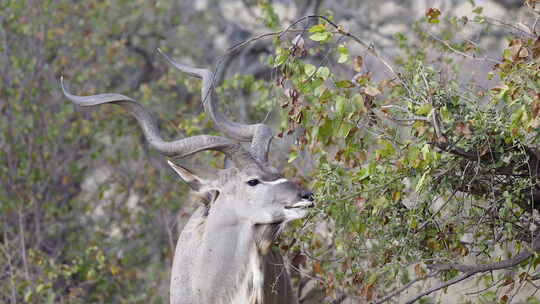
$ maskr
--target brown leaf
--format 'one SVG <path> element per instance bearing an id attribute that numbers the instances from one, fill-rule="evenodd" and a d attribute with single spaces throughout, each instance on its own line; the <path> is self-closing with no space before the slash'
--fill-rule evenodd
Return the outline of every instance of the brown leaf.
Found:
<path id="1" fill-rule="evenodd" d="M 533 101 L 531 105 L 531 110 L 534 118 L 538 117 L 538 116 L 540 113 L 540 100 L 536 99 L 538 100 Z"/>
<path id="2" fill-rule="evenodd" d="M 464 51 L 466 52 L 471 50 L 475 51 L 473 50 L 476 50 L 476 45 L 472 44 L 474 43 L 468 42 L 467 42 L 464 47 Z"/>
<path id="3" fill-rule="evenodd" d="M 469 250 L 468 249 L 465 245 L 461 244 L 459 251 L 459 253 L 461 256 L 465 256 L 469 254 Z"/>
<path id="4" fill-rule="evenodd" d="M 374 289 L 375 289 L 373 284 L 368 284 L 370 285 L 364 285 L 362 289 L 361 295 L 365 297 L 368 301 L 372 300 L 374 297 Z"/>
<path id="5" fill-rule="evenodd" d="M 342 156 L 344 152 L 344 150 L 340 149 L 342 150 L 339 150 L 336 154 L 334 158 L 338 161 L 341 161 L 342 160 Z"/>
<path id="6" fill-rule="evenodd" d="M 305 266 L 307 259 L 307 257 L 305 255 L 301 254 L 297 254 L 293 259 L 291 264 L 297 268 L 301 265 L 304 266 Z"/>
<path id="7" fill-rule="evenodd" d="M 299 34 L 292 40 L 292 44 L 297 47 L 301 49 L 303 49 L 305 44 L 304 40 L 301 34 Z"/>
<path id="8" fill-rule="evenodd" d="M 362 283 L 364 278 L 363 277 L 362 273 L 356 273 L 353 279 L 353 283 L 356 285 L 358 285 Z"/>
<path id="9" fill-rule="evenodd" d="M 324 272 L 322 268 L 321 263 L 319 261 L 315 261 L 312 266 L 313 270 L 313 272 L 317 274 L 322 275 Z"/>
<path id="10" fill-rule="evenodd" d="M 371 78 L 371 73 L 369 72 L 365 74 L 358 73 L 353 77 L 353 81 L 358 84 L 362 85 L 369 81 Z"/>
<path id="11" fill-rule="evenodd" d="M 503 283 L 502 282 L 501 286 L 507 286 L 514 283 L 514 281 L 512 277 L 507 277 Z"/>
<path id="12" fill-rule="evenodd" d="M 491 91 L 495 93 L 499 93 L 501 91 L 506 88 L 506 86 L 501 84 L 498 85 L 490 89 Z"/>
<path id="13" fill-rule="evenodd" d="M 523 45 L 523 40 L 519 39 L 512 39 L 509 43 L 510 48 L 512 46 L 522 47 Z"/>
<path id="14" fill-rule="evenodd" d="M 427 9 L 425 14 L 428 19 L 428 21 L 433 22 L 431 21 L 437 20 L 440 15 L 441 15 L 441 11 L 437 8 L 431 8 Z"/>
<path id="15" fill-rule="evenodd" d="M 529 8 L 534 9 L 535 9 L 536 5 L 536 4 L 540 2 L 540 0 L 526 0 L 525 3 Z"/>
<path id="16" fill-rule="evenodd" d="M 78 287 L 72 287 L 70 288 L 69 289 L 69 293 L 68 295 L 71 300 L 76 299 L 83 295 L 84 295 L 84 291 L 82 288 Z"/>
<path id="17" fill-rule="evenodd" d="M 379 84 L 380 87 L 383 88 L 390 88 L 394 85 L 393 84 L 390 80 L 387 79 L 383 79 Z"/>
<path id="18" fill-rule="evenodd" d="M 363 57 L 359 56 L 356 56 L 353 60 L 353 67 L 356 72 L 360 72 L 362 70 L 363 62 Z"/>
<path id="19" fill-rule="evenodd" d="M 416 264 L 414 268 L 415 274 L 419 277 L 421 277 L 425 275 L 425 271 L 422 267 L 421 264 Z"/>
<path id="20" fill-rule="evenodd" d="M 457 133 L 462 135 L 466 138 L 470 138 L 472 134 L 471 128 L 469 123 L 459 122 L 456 126 L 456 131 Z"/>
<path id="21" fill-rule="evenodd" d="M 521 45 L 514 45 L 510 47 L 512 57 L 516 58 L 517 57 L 519 52 L 522 48 Z"/>
<path id="22" fill-rule="evenodd" d="M 518 56 L 520 58 L 527 58 L 529 56 L 529 52 L 527 48 L 523 47 L 519 50 L 517 57 Z"/>
<path id="23" fill-rule="evenodd" d="M 374 97 L 381 94 L 381 92 L 377 87 L 369 86 L 364 89 L 364 93 L 370 96 Z"/>
<path id="24" fill-rule="evenodd" d="M 395 191 L 392 193 L 392 197 L 393 201 L 394 201 L 396 202 L 400 200 L 401 196 L 401 192 L 399 191 Z"/>

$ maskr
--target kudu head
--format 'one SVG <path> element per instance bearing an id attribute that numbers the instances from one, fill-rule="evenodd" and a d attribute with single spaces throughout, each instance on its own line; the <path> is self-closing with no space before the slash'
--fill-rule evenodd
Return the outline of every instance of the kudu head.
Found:
<path id="1" fill-rule="evenodd" d="M 166 60 L 178 69 L 192 76 L 202 79 L 202 99 L 205 112 L 210 116 L 216 126 L 225 136 L 198 135 L 173 141 L 166 141 L 161 138 L 155 119 L 140 103 L 128 97 L 118 94 L 103 94 L 88 96 L 77 96 L 68 92 L 62 80 L 62 88 L 65 96 L 79 106 L 90 107 L 110 103 L 122 106 L 137 119 L 150 146 L 165 156 L 179 160 L 183 157 L 207 150 L 223 151 L 229 164 L 228 168 L 219 170 L 214 178 L 210 180 L 198 176 L 186 168 L 169 160 L 169 164 L 180 177 L 192 187 L 205 201 L 208 217 L 214 214 L 220 225 L 235 225 L 241 223 L 252 225 L 269 225 L 275 229 L 267 229 L 263 238 L 259 237 L 258 245 L 265 251 L 273 239 L 286 222 L 305 217 L 307 213 L 306 208 L 313 206 L 313 194 L 285 178 L 269 163 L 268 153 L 273 135 L 271 130 L 266 124 L 241 124 L 229 120 L 218 111 L 213 90 L 214 74 L 208 70 L 184 66 L 162 53 Z M 245 148 L 241 143 L 249 143 Z"/>

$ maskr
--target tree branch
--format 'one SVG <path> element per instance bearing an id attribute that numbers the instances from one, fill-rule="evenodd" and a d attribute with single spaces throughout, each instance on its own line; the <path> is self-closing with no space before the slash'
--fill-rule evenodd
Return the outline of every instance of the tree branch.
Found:
<path id="1" fill-rule="evenodd" d="M 474 273 L 463 273 L 463 274 L 448 281 L 440 284 L 416 296 L 410 300 L 405 303 L 407 304 L 411 304 L 415 302 L 421 298 L 434 292 L 452 285 L 462 281 L 474 275 Z"/>
<path id="2" fill-rule="evenodd" d="M 533 256 L 535 252 L 540 251 L 540 237 L 537 236 L 533 241 L 532 247 L 528 249 L 524 250 L 517 255 L 510 259 L 509 259 L 494 263 L 483 264 L 477 265 L 459 264 L 455 263 L 449 264 L 434 264 L 429 266 L 429 268 L 439 270 L 457 270 L 461 272 L 470 272 L 474 274 L 482 272 L 486 272 L 491 271 L 509 268 L 516 266 Z"/>
<path id="3" fill-rule="evenodd" d="M 372 303 L 375 304 L 381 304 L 385 302 L 398 295 L 409 288 L 416 283 L 435 276 L 440 272 L 438 271 L 434 271 L 427 275 L 422 277 L 417 278 L 408 283 L 402 287 L 394 291 L 388 295 Z"/>
<path id="4" fill-rule="evenodd" d="M 462 274 L 448 281 L 442 283 L 418 295 L 405 303 L 409 304 L 413 303 L 421 298 L 434 292 L 460 282 L 476 274 L 486 272 L 510 268 L 518 265 L 532 257 L 534 253 L 540 251 L 540 236 L 537 236 L 533 241 L 531 248 L 522 251 L 513 258 L 494 263 L 476 265 L 460 264 L 455 263 L 449 264 L 434 264 L 429 266 L 429 268 L 439 271 L 446 270 L 457 270 L 463 273 Z"/>

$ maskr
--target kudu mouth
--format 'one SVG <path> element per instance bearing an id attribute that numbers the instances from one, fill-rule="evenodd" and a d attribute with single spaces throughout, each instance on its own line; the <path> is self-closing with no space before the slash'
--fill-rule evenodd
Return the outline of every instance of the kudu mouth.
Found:
<path id="1" fill-rule="evenodd" d="M 288 205 L 283 208 L 287 209 L 294 209 L 298 208 L 300 209 L 313 208 L 315 205 L 313 201 L 304 199 L 292 205 Z"/>

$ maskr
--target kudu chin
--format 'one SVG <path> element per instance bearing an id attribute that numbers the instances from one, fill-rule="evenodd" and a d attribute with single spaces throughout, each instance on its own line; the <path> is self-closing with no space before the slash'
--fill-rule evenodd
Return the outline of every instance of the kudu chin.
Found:
<path id="1" fill-rule="evenodd" d="M 231 163 L 226 169 L 220 170 L 213 179 L 203 179 L 181 165 L 168 161 L 173 170 L 203 198 L 204 204 L 193 213 L 180 236 L 176 248 L 171 276 L 170 299 L 171 304 L 209 304 L 213 303 L 236 304 L 278 304 L 297 303 L 282 256 L 271 246 L 287 222 L 305 217 L 308 208 L 313 206 L 313 194 L 283 177 L 268 161 L 268 153 L 273 135 L 271 129 L 265 124 L 241 124 L 229 120 L 217 110 L 213 87 L 214 74 L 208 70 L 185 66 L 162 54 L 176 68 L 192 76 L 202 79 L 202 101 L 204 109 L 224 136 L 199 135 L 167 142 L 160 136 L 156 122 L 148 110 L 135 100 L 119 94 L 103 94 L 88 96 L 76 96 L 67 91 L 62 80 L 62 89 L 66 97 L 79 106 L 90 107 L 108 103 L 120 105 L 136 118 L 150 146 L 165 156 L 172 157 L 177 160 L 201 151 L 212 150 L 223 152 Z M 245 149 L 241 142 L 249 142 L 249 147 Z"/>

